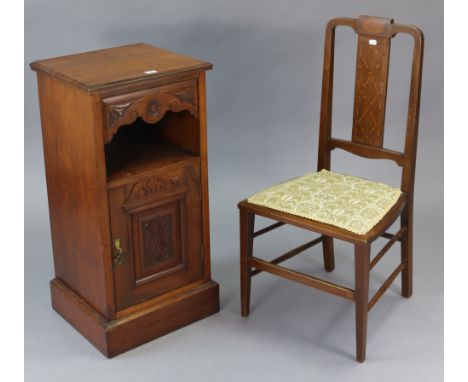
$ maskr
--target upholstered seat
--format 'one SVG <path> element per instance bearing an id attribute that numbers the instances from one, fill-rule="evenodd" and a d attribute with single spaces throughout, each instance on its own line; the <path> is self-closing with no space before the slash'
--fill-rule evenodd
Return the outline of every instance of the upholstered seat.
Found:
<path id="1" fill-rule="evenodd" d="M 388 185 L 352 176 L 321 170 L 320 172 L 310 173 L 266 189 L 248 198 L 248 202 L 334 226 L 345 229 L 357 234 L 365 234 L 373 228 L 388 212 L 398 200 L 401 194 L 400 190 Z"/>

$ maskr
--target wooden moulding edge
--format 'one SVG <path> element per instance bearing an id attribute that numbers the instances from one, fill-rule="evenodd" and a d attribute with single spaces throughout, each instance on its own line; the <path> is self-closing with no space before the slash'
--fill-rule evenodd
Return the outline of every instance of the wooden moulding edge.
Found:
<path id="1" fill-rule="evenodd" d="M 30 68 L 37 73 L 42 73 L 81 89 L 89 93 L 93 92 L 106 90 L 120 86 L 138 84 L 150 80 L 157 80 L 180 75 L 191 74 L 195 74 L 213 69 L 213 64 L 203 62 L 200 64 L 192 66 L 186 68 L 169 70 L 153 75 L 148 75 L 112 81 L 105 83 L 88 84 L 74 79 L 68 76 L 49 68 L 40 62 L 44 60 L 40 60 L 30 63 Z"/>

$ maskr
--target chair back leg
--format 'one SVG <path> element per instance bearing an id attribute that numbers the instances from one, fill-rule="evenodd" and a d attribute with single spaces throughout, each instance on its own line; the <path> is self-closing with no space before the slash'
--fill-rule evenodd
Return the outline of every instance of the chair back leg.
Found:
<path id="1" fill-rule="evenodd" d="M 356 325 L 356 360 L 359 362 L 364 362 L 366 357 L 367 318 L 368 314 L 369 277 L 370 269 L 370 245 L 355 245 L 355 281 Z"/>
<path id="2" fill-rule="evenodd" d="M 240 208 L 240 272 L 241 294 L 241 313 L 243 317 L 247 317 L 249 315 L 250 307 L 251 279 L 251 267 L 249 263 L 249 258 L 252 257 L 253 245 L 253 239 L 255 215 Z"/>
<path id="3" fill-rule="evenodd" d="M 334 253 L 333 238 L 324 236 L 322 238 L 323 251 L 324 263 L 324 268 L 327 272 L 331 272 L 335 269 Z"/>

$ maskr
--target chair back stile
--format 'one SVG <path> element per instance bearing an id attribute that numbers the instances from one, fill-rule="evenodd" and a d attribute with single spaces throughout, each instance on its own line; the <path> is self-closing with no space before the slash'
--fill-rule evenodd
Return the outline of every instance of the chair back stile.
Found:
<path id="1" fill-rule="evenodd" d="M 394 19 L 364 16 L 357 18 L 336 18 L 329 21 L 326 27 L 321 102 L 320 129 L 317 171 L 324 169 L 330 170 L 331 162 L 331 151 L 337 147 L 357 155 L 373 159 L 390 159 L 402 168 L 401 190 L 408 195 L 408 202 L 412 204 L 413 195 L 421 85 L 423 46 L 423 34 L 417 27 L 392 23 Z M 410 89 L 405 142 L 403 153 L 397 151 L 385 149 L 383 144 L 388 75 L 389 69 L 391 39 L 398 33 L 410 34 L 414 39 Z M 332 138 L 332 113 L 335 31 L 338 26 L 351 27 L 358 35 L 355 87 L 352 134 L 351 141 Z"/>

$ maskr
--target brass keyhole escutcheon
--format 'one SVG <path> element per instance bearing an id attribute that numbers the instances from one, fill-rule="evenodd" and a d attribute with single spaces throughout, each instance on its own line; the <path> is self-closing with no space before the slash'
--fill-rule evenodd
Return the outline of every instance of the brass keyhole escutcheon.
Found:
<path id="1" fill-rule="evenodd" d="M 123 263 L 123 250 L 121 247 L 121 242 L 120 238 L 117 238 L 113 240 L 114 247 L 113 248 L 113 260 L 114 264 L 119 265 Z"/>

